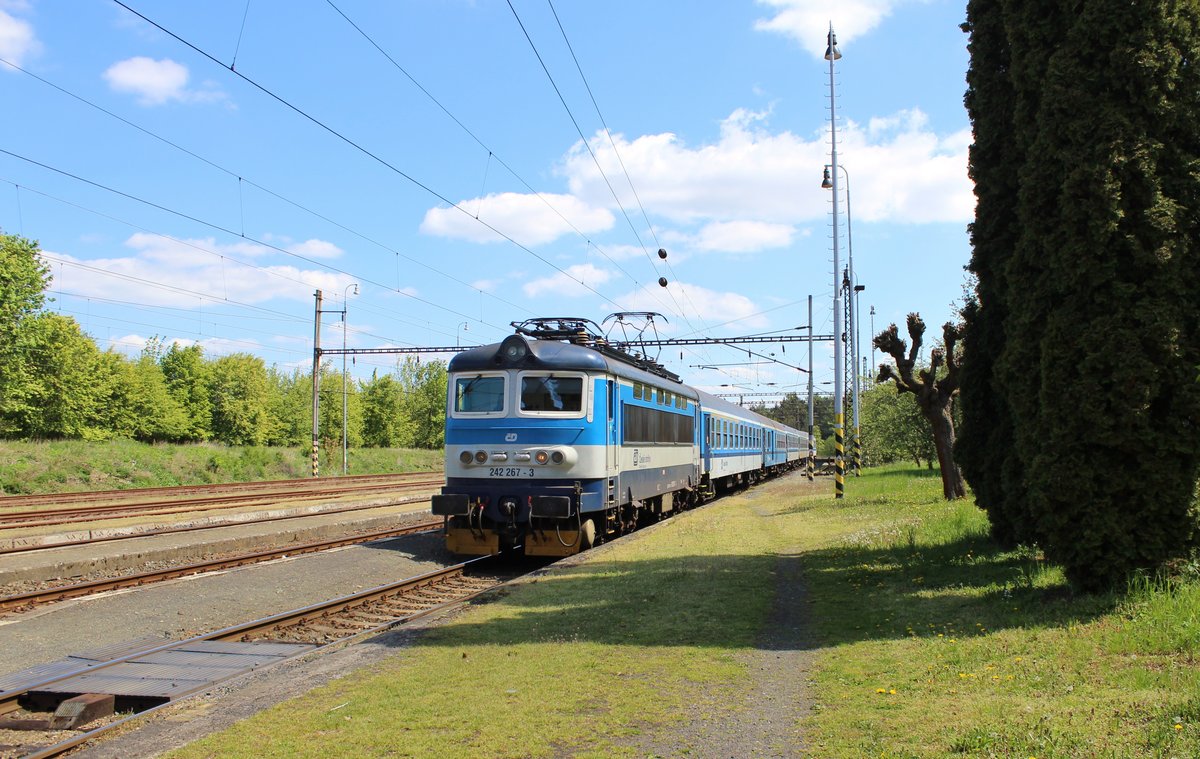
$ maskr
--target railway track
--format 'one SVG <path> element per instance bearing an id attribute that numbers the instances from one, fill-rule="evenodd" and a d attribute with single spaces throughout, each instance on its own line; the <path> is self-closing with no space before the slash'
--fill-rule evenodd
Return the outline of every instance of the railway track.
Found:
<path id="1" fill-rule="evenodd" d="M 42 677 L 34 676 L 16 687 L 0 692 L 0 715 L 16 711 L 25 703 L 44 701 L 48 692 L 59 702 L 74 693 L 73 682 L 116 681 L 142 666 L 175 658 L 181 661 L 196 660 L 221 643 L 240 646 L 236 651 L 273 651 L 290 646 L 291 655 L 304 655 L 361 640 L 476 597 L 512 579 L 517 573 L 495 571 L 494 557 L 482 557 L 422 575 L 167 644 L 149 645 L 99 663 L 92 661 Z M 48 745 L 37 740 L 43 733 L 29 733 L 32 740 L 20 746 L 5 746 L 14 757 L 55 757 L 125 725 L 131 720 L 187 696 L 211 688 L 216 682 L 238 676 L 250 670 L 228 668 L 221 674 L 210 676 L 190 692 L 161 697 L 161 702 L 128 717 L 111 719 L 100 727 L 86 731 L 76 730 L 71 736 Z M 47 729 L 55 723 L 52 715 L 26 716 L 19 720 L 28 729 L 37 730 L 43 720 Z M 113 694 L 116 708 L 122 706 L 118 695 Z M 146 689 L 136 686 L 131 689 L 144 694 Z M 144 704 L 148 701 L 143 694 L 136 700 Z"/>
<path id="2" fill-rule="evenodd" d="M 442 477 L 438 471 L 425 472 L 396 473 L 367 475 L 352 475 L 341 477 L 286 479 L 228 483 L 151 487 L 96 491 L 78 491 L 58 493 L 0 495 L 0 508 L 23 508 L 44 504 L 70 504 L 89 503 L 166 495 L 178 495 L 236 493 L 281 489 L 306 484 L 315 489 L 340 486 L 349 483 L 364 483 L 394 481 L 431 476 Z"/>
<path id="3" fill-rule="evenodd" d="M 167 526 L 134 532 L 92 535 L 90 529 L 88 537 L 74 540 L 55 540 L 37 536 L 37 542 L 19 543 L 15 541 L 12 546 L 0 546 L 0 556 L 9 554 L 24 553 L 59 548 L 73 547 L 120 540 L 129 540 L 160 535 L 208 530 L 234 525 L 250 525 L 377 509 L 384 507 L 428 502 L 428 494 L 389 499 L 385 504 L 371 503 L 324 509 L 316 511 L 223 521 L 199 524 Z"/>
<path id="4" fill-rule="evenodd" d="M 141 516 L 163 516 L 176 514 L 239 508 L 262 503 L 272 503 L 282 500 L 306 500 L 311 498 L 427 489 L 441 486 L 445 480 L 439 475 L 419 473 L 415 475 L 368 476 L 349 482 L 333 480 L 319 481 L 285 481 L 270 483 L 253 483 L 256 487 L 231 493 L 224 487 L 207 491 L 198 491 L 194 488 L 176 489 L 153 489 L 154 494 L 169 493 L 172 497 L 143 500 L 149 491 L 114 491 L 125 495 L 125 501 L 81 506 L 70 506 L 77 501 L 57 501 L 50 498 L 15 496 L 0 498 L 0 530 L 7 529 L 62 525 Z M 30 509 L 29 498 L 37 498 L 44 508 Z M 3 511 L 20 505 L 25 510 Z"/>
<path id="5" fill-rule="evenodd" d="M 292 545 L 146 572 L 46 588 L 23 593 L 0 597 L 0 611 L 27 610 L 40 605 L 126 588 L 137 587 L 157 582 L 254 564 L 294 555 L 330 550 L 335 548 L 397 537 L 442 528 L 441 518 L 410 525 L 297 545 Z"/>

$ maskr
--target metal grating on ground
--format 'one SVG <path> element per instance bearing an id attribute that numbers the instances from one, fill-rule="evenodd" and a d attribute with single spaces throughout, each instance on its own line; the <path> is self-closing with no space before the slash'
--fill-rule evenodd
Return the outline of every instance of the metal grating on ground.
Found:
<path id="1" fill-rule="evenodd" d="M 0 678 L 0 692 L 20 690 L 64 674 L 92 666 L 96 669 L 34 688 L 36 693 L 75 694 L 94 693 L 143 698 L 170 700 L 209 688 L 216 683 L 316 648 L 310 644 L 254 643 L 197 641 L 106 666 L 102 664 L 166 642 L 159 638 L 122 644 L 71 656 L 64 660 L 32 668 Z"/>

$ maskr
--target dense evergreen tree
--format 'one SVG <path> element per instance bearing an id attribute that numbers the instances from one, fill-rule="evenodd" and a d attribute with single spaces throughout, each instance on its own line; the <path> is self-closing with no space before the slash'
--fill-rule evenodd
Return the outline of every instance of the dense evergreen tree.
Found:
<path id="1" fill-rule="evenodd" d="M 954 452 L 978 502 L 989 514 L 993 537 L 1007 546 L 1019 541 L 1019 518 L 1009 513 L 1002 474 L 1006 466 L 1021 467 L 1015 459 L 1013 412 L 1004 395 L 998 391 L 994 375 L 997 358 L 1004 352 L 1007 293 L 1003 268 L 1011 256 L 1019 230 L 1017 215 L 1018 172 L 1023 159 L 1013 122 L 1015 103 L 1011 56 L 1005 22 L 1006 4 L 993 0 L 973 0 L 967 4 L 967 21 L 962 28 L 970 34 L 970 64 L 967 74 L 968 89 L 963 102 L 975 125 L 975 140 L 970 149 L 969 170 L 977 198 L 976 220 L 968 227 L 973 250 L 969 267 L 975 278 L 975 293 L 962 310 L 964 325 L 964 356 L 960 386 L 960 412 L 963 420 Z"/>
<path id="2" fill-rule="evenodd" d="M 971 157 L 979 201 L 972 266 L 979 277 L 979 303 L 968 315 L 972 359 L 980 353 L 995 358 L 994 369 L 971 379 L 965 402 L 972 433 L 960 451 L 998 534 L 1038 542 L 1079 587 L 1105 587 L 1137 567 L 1153 567 L 1185 554 L 1196 542 L 1195 488 L 1200 468 L 1200 387 L 1195 376 L 1200 360 L 1200 327 L 1194 293 L 1200 291 L 1200 79 L 1195 64 L 1200 48 L 1200 6 L 1181 0 L 1046 2 L 971 2 L 972 88 L 968 95 L 978 147 Z M 988 391 L 998 394 L 991 411 L 1013 431 L 977 429 L 988 421 Z M 1015 192 L 1003 164 L 1019 167 Z M 1011 104 L 1002 94 L 1011 86 Z"/>

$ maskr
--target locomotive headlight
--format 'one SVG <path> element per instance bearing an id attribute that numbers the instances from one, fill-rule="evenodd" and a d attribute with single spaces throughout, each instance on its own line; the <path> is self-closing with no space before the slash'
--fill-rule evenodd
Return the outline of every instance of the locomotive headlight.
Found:
<path id="1" fill-rule="evenodd" d="M 550 456 L 548 452 L 543 450 L 539 450 L 541 451 L 537 451 L 534 457 L 536 462 L 542 465 L 546 464 L 549 460 Z"/>
<path id="2" fill-rule="evenodd" d="M 562 451 L 556 451 L 558 450 L 552 452 L 551 457 L 551 461 L 555 464 L 561 464 L 565 461 L 565 456 Z"/>
<path id="3" fill-rule="evenodd" d="M 471 463 L 473 459 L 472 452 L 464 450 L 459 454 L 459 459 L 462 464 L 467 465 Z"/>
<path id="4" fill-rule="evenodd" d="M 486 462 L 488 458 L 487 452 L 481 450 L 474 453 L 474 459 L 477 464 L 482 464 Z"/>
<path id="5" fill-rule="evenodd" d="M 503 361 L 514 364 L 521 361 L 527 357 L 529 353 L 529 347 L 523 338 L 518 335 L 511 335 L 502 342 L 499 351 L 499 358 Z"/>

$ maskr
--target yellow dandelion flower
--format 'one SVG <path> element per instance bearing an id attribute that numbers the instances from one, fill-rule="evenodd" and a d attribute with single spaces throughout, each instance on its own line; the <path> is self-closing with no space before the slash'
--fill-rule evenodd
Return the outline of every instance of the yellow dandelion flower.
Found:
<path id="1" fill-rule="evenodd" d="M 881 694 L 886 693 L 886 690 L 882 688 L 877 688 L 876 691 L 877 694 Z"/>
<path id="2" fill-rule="evenodd" d="M 888 691 L 890 695 L 894 695 L 896 694 L 896 690 L 895 689 L 891 689 Z"/>
<path id="3" fill-rule="evenodd" d="M 1176 731 L 1180 731 L 1184 728 L 1183 727 L 1182 725 L 1177 723 L 1173 726 Z"/>

